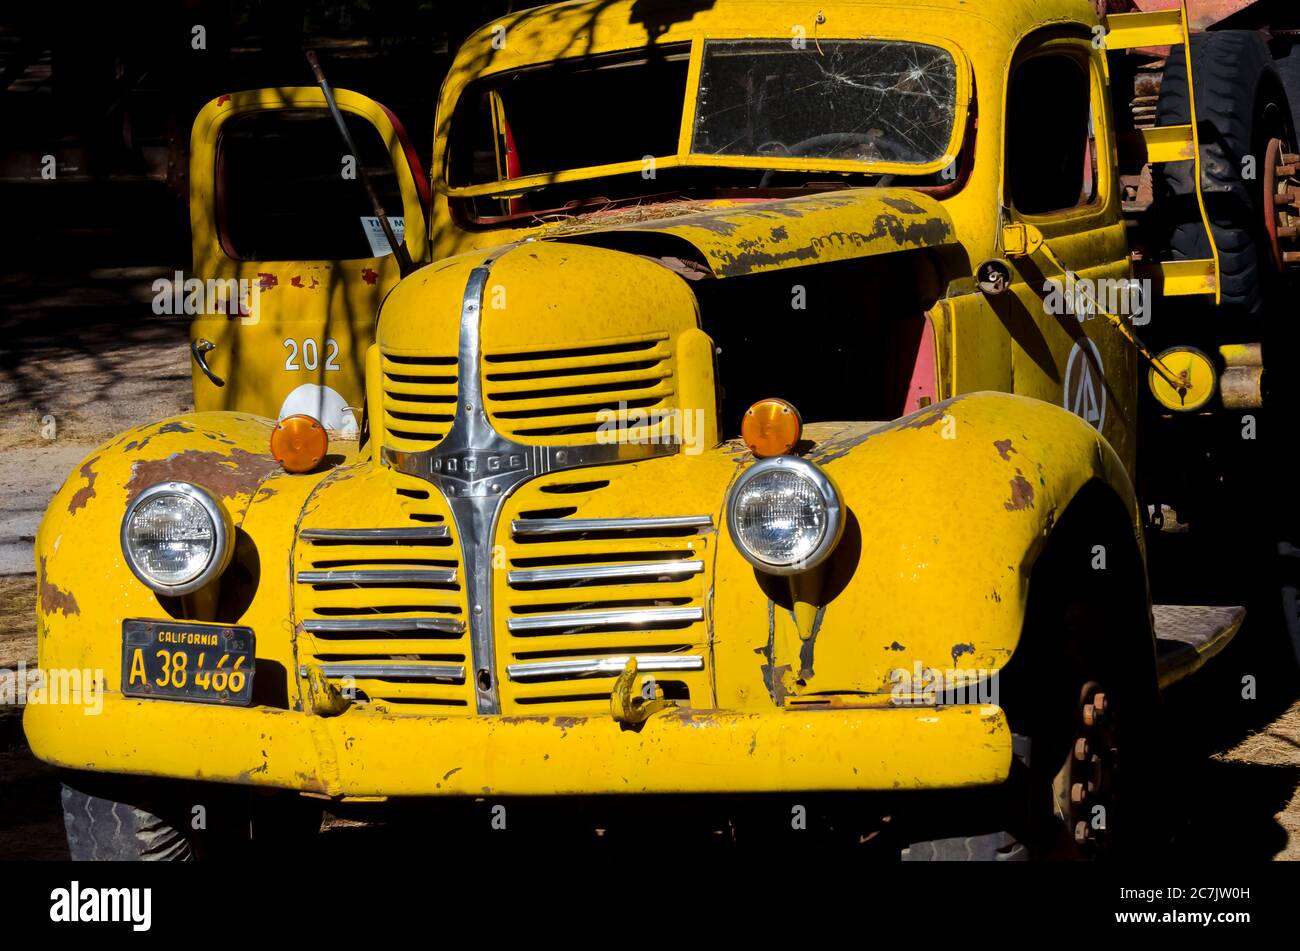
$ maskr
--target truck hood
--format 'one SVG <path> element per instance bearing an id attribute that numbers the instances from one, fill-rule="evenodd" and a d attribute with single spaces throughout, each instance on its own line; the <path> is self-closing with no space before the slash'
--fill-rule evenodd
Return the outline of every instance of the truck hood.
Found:
<path id="1" fill-rule="evenodd" d="M 748 203 L 603 226 L 588 218 L 580 226 L 566 225 L 544 231 L 545 238 L 630 250 L 659 235 L 680 239 L 695 249 L 715 278 L 728 278 L 824 262 L 832 262 L 957 243 L 953 222 L 941 203 L 927 195 L 910 189 L 864 188 L 777 200 Z"/>

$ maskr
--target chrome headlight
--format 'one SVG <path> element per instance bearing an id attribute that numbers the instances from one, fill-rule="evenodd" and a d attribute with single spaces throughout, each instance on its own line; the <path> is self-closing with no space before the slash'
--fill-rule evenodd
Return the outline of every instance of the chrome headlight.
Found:
<path id="1" fill-rule="evenodd" d="M 826 558 L 835 548 L 843 529 L 842 504 L 838 490 L 825 473 L 813 463 L 796 456 L 778 456 L 757 462 L 743 473 L 731 490 L 727 505 L 727 519 L 731 537 L 744 557 L 763 572 L 787 575 L 810 569 Z"/>
<path id="2" fill-rule="evenodd" d="M 122 522 L 121 545 L 129 567 L 141 582 L 159 594 L 176 596 L 191 593 L 205 586 L 227 567 L 233 548 L 233 526 L 228 512 L 210 493 L 196 485 L 182 482 L 165 482 L 146 488 L 129 505 Z"/>

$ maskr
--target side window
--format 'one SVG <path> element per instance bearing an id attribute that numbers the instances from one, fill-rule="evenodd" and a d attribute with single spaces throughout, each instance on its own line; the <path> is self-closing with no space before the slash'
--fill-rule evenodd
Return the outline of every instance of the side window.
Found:
<path id="1" fill-rule="evenodd" d="M 1097 147 L 1091 98 L 1091 84 L 1087 63 L 1071 55 L 1053 53 L 1031 57 L 1018 66 L 1012 77 L 1007 104 L 1007 136 L 1008 176 L 1013 207 L 1022 214 L 1042 214 L 1089 205 L 1097 198 Z"/>
<path id="2" fill-rule="evenodd" d="M 400 237 L 403 206 L 391 156 L 377 129 L 353 114 L 344 114 L 360 155 L 351 163 L 334 120 L 325 109 L 285 109 L 234 116 L 222 127 L 217 156 L 217 204 L 220 235 L 225 252 L 236 259 L 263 261 L 294 260 L 345 260 L 377 257 L 375 235 L 378 224 L 355 163 L 362 163 Z"/>

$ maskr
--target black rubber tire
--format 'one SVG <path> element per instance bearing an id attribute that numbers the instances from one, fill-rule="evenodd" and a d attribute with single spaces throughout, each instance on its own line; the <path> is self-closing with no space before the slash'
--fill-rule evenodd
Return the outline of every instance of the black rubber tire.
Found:
<path id="1" fill-rule="evenodd" d="M 1262 192 L 1264 154 L 1269 140 L 1276 136 L 1293 143 L 1291 112 L 1285 90 L 1265 41 L 1252 31 L 1220 31 L 1193 35 L 1191 44 L 1201 145 L 1202 187 L 1221 262 L 1223 305 L 1253 317 L 1260 312 L 1276 274 L 1267 245 Z M 1194 182 L 1194 162 L 1157 164 L 1153 169 L 1153 191 L 1173 260 L 1209 258 L 1210 248 L 1201 220 Z M 1186 124 L 1190 121 L 1186 61 L 1182 47 L 1173 48 L 1165 69 L 1158 107 L 1158 125 Z M 1252 179 L 1243 178 L 1243 159 L 1253 156 L 1258 174 Z"/>
<path id="2" fill-rule="evenodd" d="M 62 784 L 62 806 L 70 856 L 73 861 L 192 861 L 195 857 L 194 845 L 185 831 L 174 822 L 160 816 L 158 807 L 145 801 L 126 802 L 100 794 L 111 788 L 114 796 L 130 795 L 127 784 L 115 784 L 110 780 L 70 779 Z"/>
<path id="3" fill-rule="evenodd" d="M 62 778 L 62 805 L 71 858 L 76 861 L 168 861 L 241 860 L 311 847 L 322 826 L 323 810 L 319 802 L 288 793 L 203 783 L 143 779 L 116 775 L 67 771 Z M 204 809 L 202 828 L 192 829 L 193 810 L 200 805 Z"/>
<path id="4" fill-rule="evenodd" d="M 1275 49 L 1275 65 L 1279 73 L 1292 109 L 1292 117 L 1293 127 L 1300 128 L 1300 77 L 1300 43 L 1291 42 L 1279 49 Z"/>
<path id="5" fill-rule="evenodd" d="M 983 835 L 930 840 L 910 844 L 902 850 L 901 860 L 907 862 L 964 862 L 987 861 L 996 862 L 1029 861 L 1030 855 L 1028 847 L 1009 832 L 1002 831 Z"/>

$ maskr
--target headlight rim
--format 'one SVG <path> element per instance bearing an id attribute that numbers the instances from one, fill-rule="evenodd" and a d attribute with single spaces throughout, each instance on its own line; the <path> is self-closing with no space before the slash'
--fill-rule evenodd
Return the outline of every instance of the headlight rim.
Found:
<path id="1" fill-rule="evenodd" d="M 188 482 L 170 480 L 151 485 L 139 493 L 128 505 L 122 520 L 119 535 L 119 545 L 127 565 L 135 577 L 149 589 L 160 595 L 177 597 L 193 593 L 206 587 L 224 572 L 232 558 L 234 545 L 234 528 L 230 513 L 210 491 L 199 485 Z M 198 503 L 212 521 L 214 538 L 212 553 L 201 571 L 191 580 L 179 585 L 168 585 L 157 581 L 141 569 L 132 554 L 128 542 L 128 534 L 132 519 L 141 506 L 160 495 L 179 495 Z"/>
<path id="2" fill-rule="evenodd" d="M 765 574 L 783 576 L 802 574 L 815 568 L 827 559 L 837 547 L 844 529 L 844 505 L 838 488 L 826 472 L 811 461 L 798 456 L 783 455 L 760 459 L 743 472 L 730 488 L 726 503 L 726 520 L 732 543 L 746 561 Z M 793 470 L 813 484 L 825 506 L 827 524 L 816 547 L 805 559 L 785 565 L 770 563 L 759 558 L 742 543 L 737 523 L 736 501 L 744 487 L 755 478 L 774 469 Z"/>

